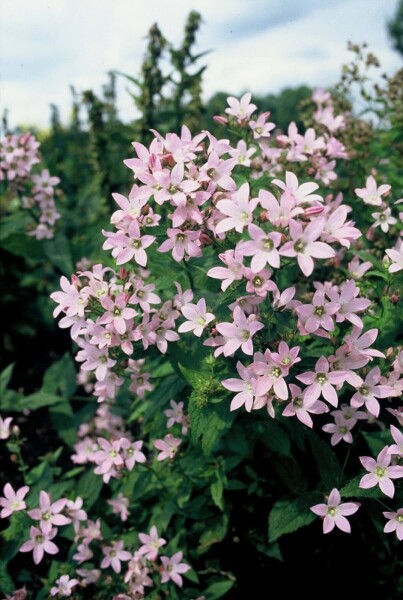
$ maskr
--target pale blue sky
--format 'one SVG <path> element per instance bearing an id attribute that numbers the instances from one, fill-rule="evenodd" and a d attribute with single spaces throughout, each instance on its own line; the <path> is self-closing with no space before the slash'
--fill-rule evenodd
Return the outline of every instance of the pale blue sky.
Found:
<path id="1" fill-rule="evenodd" d="M 0 0 L 0 42 L 1 108 L 9 107 L 10 124 L 31 124 L 47 126 L 50 102 L 59 105 L 63 118 L 67 119 L 71 104 L 69 84 L 80 90 L 91 88 L 99 91 L 106 80 L 106 71 L 115 69 L 134 75 L 138 73 L 145 48 L 144 38 L 150 26 L 157 21 L 164 34 L 172 43 L 180 40 L 187 14 L 192 8 L 201 12 L 204 21 L 199 37 L 198 47 L 200 51 L 210 49 L 204 87 L 206 97 L 219 90 L 237 94 L 249 89 L 253 92 L 276 93 L 285 87 L 306 83 L 310 85 L 330 85 L 338 79 L 341 63 L 349 58 L 346 49 L 347 41 L 366 42 L 380 59 L 384 70 L 390 73 L 401 65 L 401 58 L 392 49 L 386 31 L 386 22 L 395 12 L 398 0 L 105 0 Z M 125 84 L 122 80 L 119 92 L 119 107 L 122 118 L 129 120 L 135 116 L 132 100 L 124 91 Z"/>

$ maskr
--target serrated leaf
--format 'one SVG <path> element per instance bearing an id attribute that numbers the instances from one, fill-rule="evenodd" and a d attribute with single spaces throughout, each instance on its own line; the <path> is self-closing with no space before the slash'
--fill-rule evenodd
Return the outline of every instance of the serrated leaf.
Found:
<path id="1" fill-rule="evenodd" d="M 318 498 L 318 494 L 308 494 L 292 501 L 282 500 L 275 502 L 269 515 L 269 541 L 274 542 L 282 536 L 297 531 L 297 530 L 310 524 L 317 517 L 310 510 L 310 506 L 314 505 Z"/>
<path id="2" fill-rule="evenodd" d="M 187 382 L 191 387 L 196 389 L 202 385 L 206 378 L 206 376 L 199 372 L 185 367 L 180 363 L 177 364 L 182 374 Z"/>
<path id="3" fill-rule="evenodd" d="M 341 497 L 356 497 L 379 498 L 384 497 L 383 493 L 380 489 L 378 485 L 367 489 L 358 487 L 363 475 L 361 475 L 353 479 L 344 486 L 340 491 Z"/>

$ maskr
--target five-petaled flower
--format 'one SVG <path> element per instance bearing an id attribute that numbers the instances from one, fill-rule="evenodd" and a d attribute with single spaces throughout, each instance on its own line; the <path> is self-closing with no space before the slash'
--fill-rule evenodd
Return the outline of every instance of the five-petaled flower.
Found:
<path id="1" fill-rule="evenodd" d="M 340 492 L 335 488 L 334 488 L 327 499 L 327 503 L 318 504 L 311 507 L 310 510 L 319 516 L 323 518 L 323 533 L 328 533 L 332 531 L 335 526 L 344 532 L 349 533 L 351 532 L 351 527 L 349 521 L 345 518 L 355 513 L 359 509 L 360 504 L 356 502 L 341 503 L 341 499 Z"/>

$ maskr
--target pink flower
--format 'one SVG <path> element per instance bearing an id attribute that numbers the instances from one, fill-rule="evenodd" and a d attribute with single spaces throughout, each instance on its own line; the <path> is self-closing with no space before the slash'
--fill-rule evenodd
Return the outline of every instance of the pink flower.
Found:
<path id="1" fill-rule="evenodd" d="M 10 434 L 10 426 L 13 419 L 12 417 L 8 417 L 3 420 L 2 416 L 1 418 L 0 416 L 0 440 L 4 440 L 9 438 Z"/>
<path id="2" fill-rule="evenodd" d="M 107 503 L 113 508 L 113 513 L 119 515 L 122 522 L 127 520 L 130 513 L 128 509 L 129 505 L 129 499 L 120 492 L 117 497 L 114 499 L 107 500 Z"/>
<path id="3" fill-rule="evenodd" d="M 367 375 L 364 381 L 361 379 L 360 387 L 351 399 L 351 406 L 356 408 L 365 405 L 366 409 L 373 415 L 377 417 L 379 416 L 380 406 L 377 398 L 386 398 L 394 395 L 394 391 L 392 387 L 387 385 L 378 385 L 381 378 L 380 367 L 374 367 Z"/>
<path id="4" fill-rule="evenodd" d="M 372 268 L 372 264 L 368 261 L 365 261 L 361 263 L 359 258 L 356 255 L 348 264 L 348 269 L 351 276 L 355 279 L 359 279 L 363 277 L 368 270 Z"/>
<path id="5" fill-rule="evenodd" d="M 256 395 L 255 388 L 257 380 L 252 371 L 246 367 L 238 360 L 236 367 L 241 379 L 234 378 L 226 379 L 221 382 L 224 388 L 229 389 L 227 390 L 238 392 L 234 397 L 231 402 L 230 410 L 232 411 L 237 409 L 244 405 L 249 413 L 252 409 L 255 396 Z"/>
<path id="6" fill-rule="evenodd" d="M 389 533 L 395 531 L 397 537 L 401 542 L 403 539 L 403 508 L 399 508 L 396 512 L 383 512 L 383 515 L 389 520 L 386 524 L 384 528 L 384 532 Z"/>
<path id="7" fill-rule="evenodd" d="M 53 314 L 54 317 L 58 316 L 61 312 L 65 312 L 68 317 L 73 317 L 75 316 L 84 317 L 85 309 L 88 302 L 88 297 L 80 292 L 79 292 L 75 284 L 71 284 L 65 276 L 62 276 L 60 280 L 62 291 L 55 292 L 50 295 L 50 298 L 60 305 L 54 309 Z"/>
<path id="8" fill-rule="evenodd" d="M 175 261 L 179 262 L 183 260 L 186 253 L 189 257 L 197 257 L 202 255 L 201 248 L 194 242 L 199 239 L 199 231 L 194 231 L 168 228 L 167 232 L 169 239 L 165 240 L 158 248 L 158 252 L 167 252 L 172 249 L 172 255 Z"/>
<path id="9" fill-rule="evenodd" d="M 145 267 L 147 263 L 147 255 L 145 251 L 156 239 L 154 236 L 146 235 L 142 236 L 140 230 L 139 223 L 134 219 L 130 224 L 126 232 L 122 230 L 115 232 L 103 231 L 103 235 L 107 238 L 103 245 L 104 250 L 112 249 L 112 255 L 116 260 L 116 265 L 121 265 L 130 261 L 134 258 L 135 262 L 141 266 Z"/>
<path id="10" fill-rule="evenodd" d="M 375 220 L 372 227 L 376 227 L 380 226 L 381 230 L 386 234 L 389 230 L 389 225 L 393 225 L 397 223 L 397 219 L 391 216 L 391 209 L 388 207 L 381 212 L 375 212 L 371 215 Z"/>
<path id="11" fill-rule="evenodd" d="M 201 298 L 196 305 L 191 303 L 182 306 L 181 311 L 187 321 L 180 325 L 178 331 L 180 333 L 191 331 L 199 338 L 208 324 L 215 319 L 214 314 L 207 312 L 206 303 L 205 299 Z"/>
<path id="12" fill-rule="evenodd" d="M 185 563 L 181 562 L 183 556 L 183 552 L 176 552 L 172 557 L 162 556 L 161 559 L 162 564 L 161 573 L 161 583 L 165 583 L 171 580 L 180 587 L 184 584 L 181 576 L 182 573 L 186 573 L 191 567 Z"/>
<path id="13" fill-rule="evenodd" d="M 391 424 L 390 431 L 392 436 L 395 443 L 389 447 L 389 453 L 394 455 L 398 455 L 399 457 L 403 457 L 403 434 L 398 428 Z M 0 502 L 1 504 L 1 499 Z"/>
<path id="14" fill-rule="evenodd" d="M 341 413 L 335 414 L 335 422 L 326 424 L 322 427 L 323 431 L 327 432 L 332 434 L 331 441 L 331 445 L 334 446 L 338 444 L 343 439 L 346 443 L 353 443 L 353 438 L 351 433 L 351 429 L 355 426 L 356 421 L 352 420 L 346 420 Z"/>
<path id="15" fill-rule="evenodd" d="M 351 532 L 351 527 L 346 517 L 355 513 L 359 509 L 360 504 L 355 502 L 341 503 L 341 496 L 336 487 L 331 492 L 327 500 L 327 504 L 320 504 L 312 506 L 310 510 L 319 516 L 323 518 L 323 533 L 328 533 L 332 531 L 335 526 L 344 532 L 349 533 Z"/>
<path id="16" fill-rule="evenodd" d="M 79 564 L 89 561 L 93 557 L 93 553 L 91 549 L 90 549 L 87 541 L 77 545 L 77 552 L 71 557 Z"/>
<path id="17" fill-rule="evenodd" d="M 327 294 L 332 301 L 338 303 L 340 307 L 337 312 L 336 319 L 337 322 L 343 322 L 344 320 L 348 320 L 354 325 L 362 329 L 363 325 L 361 318 L 354 313 L 364 311 L 371 305 L 371 301 L 363 298 L 357 298 L 360 290 L 353 279 L 347 281 L 342 288 L 340 295 L 332 289 Z"/>
<path id="18" fill-rule="evenodd" d="M 178 448 L 182 441 L 180 438 L 176 438 L 171 434 L 167 434 L 163 439 L 159 439 L 155 440 L 153 444 L 156 449 L 160 450 L 156 460 L 161 461 L 167 459 L 165 458 L 173 459 L 177 452 Z"/>
<path id="19" fill-rule="evenodd" d="M 57 535 L 57 528 L 50 529 L 46 534 L 43 530 L 33 526 L 30 529 L 30 533 L 31 539 L 24 543 L 19 550 L 21 552 L 28 552 L 33 551 L 33 559 L 36 564 L 40 564 L 45 552 L 53 555 L 59 552 L 58 547 L 51 540 Z"/>
<path id="20" fill-rule="evenodd" d="M 285 192 L 286 197 L 291 197 L 297 205 L 308 203 L 315 201 L 323 202 L 323 199 L 320 195 L 311 193 L 319 188 L 319 185 L 313 182 L 304 183 L 300 185 L 299 184 L 297 176 L 293 172 L 286 171 L 285 178 L 286 179 L 285 184 L 282 180 L 275 179 L 271 182 Z"/>
<path id="21" fill-rule="evenodd" d="M 310 276 L 314 268 L 314 262 L 312 257 L 317 258 L 331 258 L 335 256 L 335 251 L 327 244 L 316 241 L 320 236 L 324 227 L 324 219 L 320 216 L 308 224 L 304 231 L 301 223 L 292 220 L 289 225 L 291 241 L 286 242 L 280 250 L 280 255 L 291 257 L 297 257 L 298 263 L 305 276 Z"/>
<path id="22" fill-rule="evenodd" d="M 182 434 L 186 435 L 188 428 L 187 419 L 184 413 L 183 409 L 184 403 L 179 401 L 178 403 L 171 399 L 170 404 L 170 408 L 164 411 L 164 414 L 167 418 L 167 428 L 171 428 L 175 423 L 182 425 Z"/>
<path id="23" fill-rule="evenodd" d="M 253 353 L 253 345 L 252 338 L 256 332 L 263 328 L 264 325 L 251 317 L 247 318 L 245 314 L 239 306 L 236 306 L 233 313 L 234 323 L 218 323 L 216 326 L 217 331 L 226 338 L 223 350 L 224 356 L 230 356 L 240 347 L 245 354 L 252 355 Z M 215 354 L 217 356 L 217 350 Z"/>
<path id="24" fill-rule="evenodd" d="M 231 194 L 231 199 L 225 199 L 217 202 L 217 208 L 222 214 L 228 217 L 223 219 L 216 225 L 216 233 L 223 233 L 230 230 L 235 229 L 238 233 L 242 233 L 245 227 L 252 222 L 253 216 L 253 212 L 256 207 L 258 202 L 257 198 L 249 200 L 249 183 L 244 183 L 239 189 L 239 190 Z"/>
<path id="25" fill-rule="evenodd" d="M 310 371 L 297 376 L 296 377 L 297 379 L 307 385 L 309 386 L 305 391 L 307 401 L 316 400 L 322 395 L 329 403 L 336 407 L 338 404 L 338 396 L 334 385 L 341 385 L 346 379 L 347 375 L 345 371 L 337 371 L 329 372 L 329 362 L 323 355 L 317 362 L 315 368 L 315 372 Z"/>
<path id="26" fill-rule="evenodd" d="M 275 268 L 280 268 L 280 257 L 277 249 L 280 244 L 282 236 L 279 232 L 275 232 L 267 233 L 254 224 L 249 224 L 248 229 L 249 236 L 253 239 L 250 241 L 242 241 L 237 244 L 236 250 L 243 256 L 253 256 L 251 263 L 251 269 L 253 273 L 257 273 L 263 269 L 268 264 Z"/>
<path id="27" fill-rule="evenodd" d="M 220 267 L 213 267 L 207 272 L 207 276 L 213 278 L 223 280 L 221 286 L 222 291 L 224 291 L 236 280 L 242 279 L 244 267 L 243 264 L 243 258 L 241 254 L 235 250 L 229 250 L 224 253 L 219 254 L 220 259 L 228 268 Z"/>
<path id="28" fill-rule="evenodd" d="M 291 219 L 304 212 L 303 208 L 297 206 L 294 198 L 283 193 L 279 201 L 277 199 L 272 193 L 265 190 L 259 190 L 259 202 L 266 212 L 265 214 L 270 223 L 277 227 L 288 227 Z"/>
<path id="29" fill-rule="evenodd" d="M 252 114 L 257 108 L 257 106 L 251 103 L 252 94 L 249 92 L 244 94 L 240 100 L 236 99 L 237 98 L 231 96 L 226 98 L 229 106 L 230 107 L 225 109 L 226 113 L 235 117 L 240 122 L 248 120 Z"/>
<path id="30" fill-rule="evenodd" d="M 0 514 L 0 518 L 5 518 L 14 512 L 26 509 L 26 504 L 23 500 L 29 490 L 29 486 L 24 486 L 20 488 L 15 492 L 13 488 L 10 483 L 6 483 L 3 489 L 4 497 L 0 497 L 0 504 L 3 508 Z"/>
<path id="31" fill-rule="evenodd" d="M 141 450 L 143 446 L 143 441 L 130 442 L 127 438 L 120 438 L 120 447 L 125 464 L 126 468 L 131 471 L 134 467 L 136 462 L 139 463 L 146 463 L 146 457 Z"/>
<path id="32" fill-rule="evenodd" d="M 357 196 L 363 199 L 364 203 L 372 205 L 381 206 L 382 204 L 382 198 L 380 197 L 390 192 L 391 186 L 387 184 L 381 185 L 378 188 L 375 180 L 373 176 L 369 176 L 367 179 L 365 188 L 357 188 L 354 190 Z"/>
<path id="33" fill-rule="evenodd" d="M 112 323 L 119 334 L 123 334 L 127 331 L 128 327 L 127 321 L 133 319 L 138 313 L 132 308 L 127 307 L 127 299 L 126 294 L 120 293 L 113 299 L 108 296 L 100 299 L 101 305 L 107 311 L 97 320 L 98 324 L 105 324 Z"/>
<path id="34" fill-rule="evenodd" d="M 363 476 L 360 481 L 359 487 L 366 489 L 379 485 L 382 492 L 389 497 L 393 499 L 395 488 L 392 479 L 400 478 L 403 477 L 403 466 L 394 465 L 390 466 L 392 456 L 389 452 L 389 447 L 385 446 L 378 455 L 377 459 L 368 456 L 360 457 L 361 464 L 369 473 Z"/>
<path id="35" fill-rule="evenodd" d="M 139 538 L 143 545 L 139 548 L 138 553 L 140 555 L 145 555 L 145 558 L 151 561 L 155 561 L 157 559 L 159 548 L 167 543 L 165 539 L 159 537 L 156 526 L 152 526 L 149 535 L 144 533 L 139 533 Z"/>
<path id="36" fill-rule="evenodd" d="M 28 514 L 32 519 L 40 521 L 40 527 L 44 534 L 49 534 L 52 529 L 52 525 L 61 526 L 71 523 L 71 519 L 59 513 L 64 509 L 68 499 L 62 498 L 51 504 L 50 496 L 46 492 L 42 490 L 39 497 L 40 504 L 39 508 L 28 511 Z"/>
<path id="37" fill-rule="evenodd" d="M 391 273 L 397 272 L 403 269 L 403 241 L 399 248 L 391 249 L 386 249 L 386 253 L 392 262 L 392 264 L 388 267 L 388 271 Z"/>
<path id="38" fill-rule="evenodd" d="M 110 442 L 104 438 L 98 437 L 97 441 L 100 448 L 94 455 L 94 460 L 98 466 L 97 469 L 97 473 L 101 474 L 105 474 L 113 468 L 121 469 L 123 467 L 124 461 L 120 453 L 121 447 L 121 440 L 114 440 Z"/>
<path id="39" fill-rule="evenodd" d="M 357 239 L 361 236 L 361 232 L 355 227 L 351 221 L 346 222 L 346 220 L 349 209 L 346 205 L 341 205 L 328 216 L 327 216 L 322 237 L 323 241 L 330 243 L 337 242 L 346 247 L 346 248 L 350 248 L 351 242 Z"/>
<path id="40" fill-rule="evenodd" d="M 293 384 L 289 385 L 291 392 L 291 402 L 287 404 L 283 411 L 283 416 L 288 417 L 296 416 L 302 423 L 311 428 L 313 427 L 313 422 L 310 413 L 317 414 L 321 414 L 329 411 L 328 406 L 319 400 L 313 400 L 307 401 L 306 396 L 302 391 L 300 387 Z"/>
<path id="41" fill-rule="evenodd" d="M 56 586 L 52 587 L 50 592 L 51 596 L 59 595 L 65 597 L 71 596 L 72 592 L 72 588 L 80 582 L 76 579 L 70 579 L 68 575 L 63 575 L 55 581 Z"/>
<path id="42" fill-rule="evenodd" d="M 258 116 L 257 120 L 252 120 L 248 122 L 249 126 L 252 130 L 254 139 L 266 138 L 270 137 L 270 132 L 276 127 L 274 123 L 267 122 L 267 118 L 270 116 L 270 112 L 265 112 Z"/>
<path id="43" fill-rule="evenodd" d="M 314 295 L 312 300 L 312 304 L 302 304 L 296 307 L 297 314 L 303 317 L 305 330 L 309 333 L 313 333 L 321 327 L 327 331 L 334 331 L 334 324 L 332 316 L 339 310 L 340 306 L 337 302 L 326 302 L 324 292 L 317 290 Z"/>
<path id="44" fill-rule="evenodd" d="M 113 569 L 115 573 L 120 573 L 121 569 L 121 561 L 129 561 L 132 557 L 131 553 L 127 551 L 123 550 L 124 544 L 123 540 L 122 541 L 114 542 L 112 546 L 107 546 L 102 549 L 104 555 L 105 555 L 100 565 L 101 569 L 105 569 L 109 567 L 109 566 Z"/>

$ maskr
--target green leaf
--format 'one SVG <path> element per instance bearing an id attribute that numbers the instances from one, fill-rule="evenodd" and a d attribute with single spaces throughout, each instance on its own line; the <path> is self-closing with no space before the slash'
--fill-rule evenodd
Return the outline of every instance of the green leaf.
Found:
<path id="1" fill-rule="evenodd" d="M 103 484 L 102 476 L 94 474 L 94 471 L 88 471 L 79 479 L 77 486 L 77 495 L 83 498 L 84 502 L 84 506 L 86 510 L 90 509 L 99 497 Z"/>
<path id="2" fill-rule="evenodd" d="M 367 433 L 369 432 L 363 432 L 363 435 L 371 451 L 374 456 L 378 455 L 381 450 L 387 445 L 391 443 L 391 435 L 388 429 L 384 431 L 382 431 Z"/>
<path id="3" fill-rule="evenodd" d="M 223 494 L 224 488 L 223 483 L 221 479 L 217 479 L 216 481 L 212 483 L 210 487 L 212 498 L 214 503 L 220 510 L 224 510 L 224 503 Z"/>
<path id="4" fill-rule="evenodd" d="M 286 432 L 282 428 L 274 419 L 269 419 L 264 422 L 265 436 L 265 442 L 270 449 L 277 454 L 289 457 L 291 454 L 291 446 L 290 439 Z"/>
<path id="5" fill-rule="evenodd" d="M 0 231 L 0 242 L 1 242 L 9 237 L 14 234 L 25 234 L 26 227 L 29 223 L 33 222 L 32 217 L 25 211 L 20 211 L 10 215 L 2 218 L 1 226 Z"/>
<path id="6" fill-rule="evenodd" d="M 340 476 L 341 468 L 339 463 L 334 453 L 329 444 L 325 442 L 314 432 L 309 430 L 307 431 L 307 435 L 312 453 L 314 458 L 323 483 L 326 488 L 333 489 Z"/>
<path id="7" fill-rule="evenodd" d="M 212 520 L 207 521 L 204 526 L 203 531 L 199 539 L 199 546 L 197 550 L 199 554 L 202 554 L 209 550 L 210 546 L 214 544 L 222 541 L 227 533 L 229 524 L 229 519 L 227 515 L 223 514 L 223 515 L 216 517 Z"/>
<path id="8" fill-rule="evenodd" d="M 76 380 L 76 373 L 73 360 L 70 354 L 66 353 L 61 359 L 53 363 L 45 373 L 42 386 L 42 391 L 53 394 L 59 394 L 66 397 L 71 397 L 74 393 L 77 387 Z"/>
<path id="9" fill-rule="evenodd" d="M 233 586 L 235 582 L 227 579 L 212 584 L 204 591 L 205 600 L 217 600 L 223 597 Z"/>
<path id="10" fill-rule="evenodd" d="M 6 568 L 6 563 L 0 560 L 0 592 L 7 594 L 11 594 L 15 589 L 13 582 Z"/>
<path id="11" fill-rule="evenodd" d="M 310 511 L 310 506 L 314 505 L 318 498 L 318 494 L 308 494 L 292 501 L 282 500 L 275 502 L 269 515 L 269 541 L 273 542 L 282 536 L 296 531 L 302 527 L 309 525 L 316 518 L 315 514 Z"/>
<path id="12" fill-rule="evenodd" d="M 207 409 L 203 414 L 205 427 L 202 434 L 202 448 L 205 456 L 208 456 L 212 451 L 220 439 L 231 426 L 236 416 L 235 412 L 230 412 L 229 405 L 225 402 L 221 402 L 223 403 L 208 405 Z"/>
<path id="13" fill-rule="evenodd" d="M 63 274 L 69 276 L 75 271 L 70 246 L 68 239 L 60 232 L 58 232 L 53 239 L 47 240 L 44 243 L 44 248 L 46 256 L 49 258 L 54 266 L 58 267 Z"/>
<path id="14" fill-rule="evenodd" d="M 26 234 L 19 234 L 14 234 L 1 241 L 0 246 L 12 254 L 28 259 L 35 260 L 44 260 L 44 253 L 43 242 L 27 236 Z"/>
<path id="15" fill-rule="evenodd" d="M 185 367 L 180 363 L 177 364 L 182 374 L 189 385 L 193 388 L 197 388 L 203 385 L 207 375 L 204 375 L 198 371 L 193 370 Z"/>
<path id="16" fill-rule="evenodd" d="M 22 398 L 19 404 L 19 410 L 27 408 L 33 410 L 47 406 L 49 406 L 63 402 L 64 400 L 62 397 L 42 391 L 38 391 L 38 392 Z"/>
<path id="17" fill-rule="evenodd" d="M 8 385 L 10 381 L 15 363 L 12 363 L 9 365 L 1 372 L 0 377 L 0 401 L 5 393 Z"/>
<path id="18" fill-rule="evenodd" d="M 49 408 L 49 414 L 53 425 L 59 436 L 69 447 L 73 447 L 76 440 L 76 424 L 73 412 L 69 401 L 66 398 L 63 402 Z"/>

